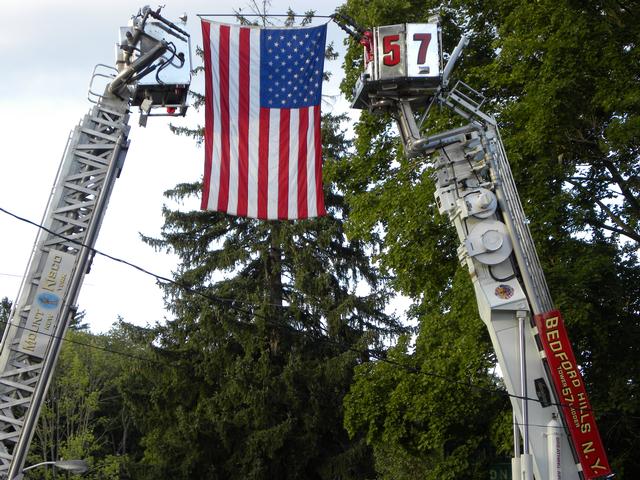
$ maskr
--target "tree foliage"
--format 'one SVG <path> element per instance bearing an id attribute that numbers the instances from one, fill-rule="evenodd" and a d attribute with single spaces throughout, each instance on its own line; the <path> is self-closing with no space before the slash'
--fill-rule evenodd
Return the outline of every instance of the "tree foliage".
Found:
<path id="1" fill-rule="evenodd" d="M 406 159 L 388 116 L 375 117 L 364 111 L 356 125 L 352 144 L 341 130 L 345 117 L 323 117 L 325 191 L 328 217 L 296 222 L 262 222 L 206 212 L 164 207 L 165 225 L 159 238 L 143 237 L 154 248 L 176 253 L 179 259 L 173 283 L 163 284 L 166 303 L 176 320 L 148 331 L 120 322 L 106 336 L 71 330 L 41 417 L 29 461 L 84 457 L 91 462 L 88 478 L 327 479 L 486 479 L 488 465 L 511 453 L 510 405 L 495 370 L 496 362 L 486 330 L 480 321 L 468 273 L 458 266 L 455 234 L 435 208 L 429 158 Z M 434 12 L 442 16 L 445 50 L 450 52 L 463 32 L 472 40 L 453 74 L 486 95 L 485 107 L 498 118 L 525 209 L 555 302 L 564 313 L 612 465 L 621 478 L 636 478 L 640 472 L 635 446 L 640 442 L 638 386 L 640 331 L 640 270 L 637 259 L 640 133 L 639 52 L 640 25 L 637 2 L 598 1 L 452 0 L 347 0 L 344 11 L 364 26 L 426 21 Z M 419 324 L 413 337 L 383 312 L 392 289 L 412 299 L 408 317 Z M 344 91 L 350 93 L 362 67 L 361 47 L 351 42 L 345 61 Z M 454 116 L 436 110 L 424 124 L 429 133 L 455 126 Z M 177 203 L 200 192 L 201 183 L 196 181 L 170 189 L 166 196 Z M 201 143 L 202 128 L 173 128 Z M 0 320 L 8 321 L 10 301 L 1 300 Z M 51 478 L 52 472 L 33 470 L 28 478 Z M 195 94 L 195 106 L 201 106 L 203 97 Z"/>
<path id="2" fill-rule="evenodd" d="M 379 347 L 384 337 L 400 329 L 394 320 L 382 312 L 387 299 L 386 288 L 366 255 L 364 242 L 347 240 L 340 219 L 349 213 L 337 191 L 327 187 L 325 199 L 330 215 L 318 219 L 288 222 L 266 222 L 228 216 L 213 212 L 164 210 L 165 220 L 161 239 L 145 238 L 150 245 L 175 252 L 181 260 L 173 284 L 165 286 L 167 304 L 177 319 L 157 329 L 157 357 L 175 368 L 160 375 L 151 368 L 131 382 L 151 387 L 151 401 L 145 404 L 133 392 L 130 397 L 144 434 L 145 462 L 150 477 L 203 478 L 364 478 L 371 473 L 369 451 L 360 439 L 350 440 L 342 426 L 342 400 L 349 387 L 355 363 L 366 360 L 367 349 Z M 343 153 L 346 140 L 338 128 L 340 119 L 325 116 L 323 126 L 325 173 L 331 183 L 333 165 Z M 178 199 L 199 192 L 200 184 L 180 185 L 167 196 Z M 369 292 L 356 292 L 356 282 L 369 285 Z"/>
<path id="3" fill-rule="evenodd" d="M 528 1 L 514 0 L 428 2 L 407 0 L 347 0 L 344 11 L 364 26 L 426 21 L 432 13 L 442 17 L 445 51 L 451 51 L 463 31 L 470 36 L 470 44 L 453 74 L 486 95 L 485 108 L 497 115 L 527 216 L 556 304 L 564 313 L 615 471 L 633 477 L 640 468 L 631 453 L 637 434 L 639 405 L 637 396 L 638 366 L 637 338 L 640 333 L 637 248 L 638 234 L 638 141 L 640 137 L 637 59 L 639 28 L 637 4 L 608 1 Z M 409 366 L 448 377 L 445 391 L 436 396 L 427 388 L 406 391 L 409 377 L 420 383 L 417 373 L 399 373 L 382 363 L 360 367 L 346 407 L 349 431 L 363 433 L 379 454 L 377 461 L 429 465 L 425 478 L 444 478 L 438 469 L 455 469 L 459 478 L 481 478 L 475 467 L 485 459 L 478 448 L 467 450 L 473 460 L 465 465 L 447 445 L 474 445 L 490 456 L 508 452 L 509 437 L 505 404 L 496 393 L 458 387 L 472 377 L 474 385 L 500 387 L 492 375 L 492 352 L 477 315 L 469 281 L 460 277 L 455 256 L 457 240 L 435 208 L 428 159 L 405 160 L 388 117 L 374 117 L 364 111 L 356 125 L 355 153 L 339 165 L 341 185 L 350 206 L 348 233 L 378 243 L 379 263 L 395 288 L 414 300 L 410 315 L 420 323 L 415 350 L 398 346 L 395 351 Z M 345 62 L 344 93 L 351 92 L 361 68 L 361 47 L 351 43 Z M 426 123 L 427 132 L 438 132 L 454 125 L 452 116 L 436 111 Z M 468 430 L 456 429 L 456 416 L 443 415 L 439 409 L 465 417 Z M 378 468 L 382 478 L 404 478 L 397 473 Z M 480 415 L 472 410 L 486 397 Z M 440 432 L 449 432 L 452 438 L 443 438 Z"/>
<path id="4" fill-rule="evenodd" d="M 130 410 L 124 402 L 123 389 L 130 372 L 140 361 L 141 345 L 135 341 L 135 329 L 120 321 L 107 334 L 95 335 L 84 331 L 70 330 L 67 334 L 57 365 L 55 375 L 42 408 L 28 459 L 30 464 L 63 459 L 84 459 L 90 467 L 84 478 L 101 480 L 131 478 L 130 466 L 139 456 L 139 436 L 133 424 Z M 29 471 L 28 478 L 38 479 L 55 478 L 56 470 L 40 468 Z"/>
<path id="5" fill-rule="evenodd" d="M 8 297 L 3 297 L 0 301 L 0 335 L 3 333 L 10 319 L 11 307 L 12 304 Z"/>

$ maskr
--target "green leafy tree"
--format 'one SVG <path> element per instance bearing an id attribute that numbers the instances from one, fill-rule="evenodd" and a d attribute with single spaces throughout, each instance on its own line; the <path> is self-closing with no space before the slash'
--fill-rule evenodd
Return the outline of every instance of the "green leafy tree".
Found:
<path id="1" fill-rule="evenodd" d="M 616 472 L 633 479 L 640 469 L 631 446 L 638 441 L 638 336 L 640 332 L 637 252 L 639 100 L 637 93 L 639 24 L 637 2 L 529 2 L 517 0 L 426 2 L 390 0 L 347 0 L 344 10 L 364 26 L 426 21 L 429 16 L 438 12 L 443 20 L 445 51 L 451 51 L 463 31 L 472 38 L 454 74 L 487 96 L 486 109 L 497 115 L 524 205 L 555 302 L 564 313 L 578 359 L 581 363 L 606 448 Z M 376 452 L 377 469 L 382 478 L 407 478 L 399 471 L 380 464 L 425 465 L 425 478 L 487 478 L 477 465 L 510 449 L 508 406 L 500 394 L 476 388 L 460 389 L 462 383 L 495 388 L 500 385 L 493 376 L 491 347 L 477 317 L 469 280 L 456 266 L 457 239 L 435 210 L 428 159 L 405 160 L 389 117 L 373 117 L 364 111 L 356 127 L 355 153 L 341 164 L 340 184 L 351 210 L 347 229 L 353 237 L 379 242 L 378 261 L 394 287 L 415 301 L 410 314 L 420 325 L 414 351 L 401 343 L 392 354 L 421 373 L 397 372 L 384 363 L 360 366 L 347 406 L 347 425 L 352 433 L 364 433 Z M 344 91 L 350 93 L 361 68 L 361 47 L 352 44 L 345 61 Z M 427 131 L 436 132 L 455 125 L 451 116 L 436 111 L 426 123 Z M 453 410 L 464 419 L 467 428 L 458 428 L 458 416 L 441 415 Z"/>
<path id="2" fill-rule="evenodd" d="M 12 303 L 7 297 L 3 297 L 0 301 L 0 335 L 3 333 L 9 321 L 11 311 L 11 307 Z"/>
<path id="3" fill-rule="evenodd" d="M 95 479 L 113 479 L 130 478 L 128 464 L 140 456 L 137 432 L 133 426 L 129 408 L 124 403 L 122 393 L 124 379 L 128 378 L 129 370 L 135 369 L 145 353 L 140 348 L 134 328 L 120 321 L 108 334 L 96 335 L 84 331 L 70 330 L 67 334 L 57 365 L 56 372 L 41 412 L 27 463 L 66 459 L 84 459 L 91 468 L 84 478 Z M 55 478 L 56 472 L 50 469 L 36 469 L 29 472 L 28 478 Z"/>

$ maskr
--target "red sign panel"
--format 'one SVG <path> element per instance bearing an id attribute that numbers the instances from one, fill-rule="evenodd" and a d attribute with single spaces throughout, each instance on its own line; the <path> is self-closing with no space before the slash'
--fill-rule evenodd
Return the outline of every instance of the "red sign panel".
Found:
<path id="1" fill-rule="evenodd" d="M 573 444 L 577 452 L 586 479 L 597 478 L 612 473 L 607 458 L 587 395 L 582 376 L 577 366 L 560 311 L 551 311 L 534 317 L 549 366 L 557 395 L 562 406 L 560 410 L 568 427 Z"/>

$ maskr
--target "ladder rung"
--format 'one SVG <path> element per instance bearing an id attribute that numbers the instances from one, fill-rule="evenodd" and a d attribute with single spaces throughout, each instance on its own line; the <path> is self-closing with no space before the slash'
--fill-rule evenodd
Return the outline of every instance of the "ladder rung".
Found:
<path id="1" fill-rule="evenodd" d="M 24 423 L 23 421 L 18 419 L 2 415 L 0 415 L 0 421 L 7 423 L 10 423 L 17 426 L 22 427 Z"/>
<path id="2" fill-rule="evenodd" d="M 81 129 L 82 132 L 90 136 L 101 138 L 112 142 L 115 143 L 117 142 L 117 137 L 92 129 L 86 127 Z"/>
<path id="3" fill-rule="evenodd" d="M 112 143 L 108 144 L 98 143 L 90 144 L 92 143 L 86 143 L 84 144 L 79 144 L 74 147 L 74 151 L 77 150 L 113 150 L 117 144 Z"/>
<path id="4" fill-rule="evenodd" d="M 31 393 L 33 394 L 34 390 L 33 388 L 26 385 L 18 382 L 14 382 L 3 378 L 0 378 L 0 383 L 5 385 Z"/>

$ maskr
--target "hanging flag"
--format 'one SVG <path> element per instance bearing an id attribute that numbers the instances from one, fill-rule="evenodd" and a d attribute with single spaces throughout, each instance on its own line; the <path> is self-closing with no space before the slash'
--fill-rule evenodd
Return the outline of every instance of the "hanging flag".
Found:
<path id="1" fill-rule="evenodd" d="M 301 28 L 265 28 L 223 24 L 202 20 L 205 74 L 205 167 L 202 209 L 226 212 L 233 215 L 264 219 L 299 219 L 324 215 L 325 209 L 322 188 L 321 159 L 320 108 L 326 33 L 326 25 Z"/>

